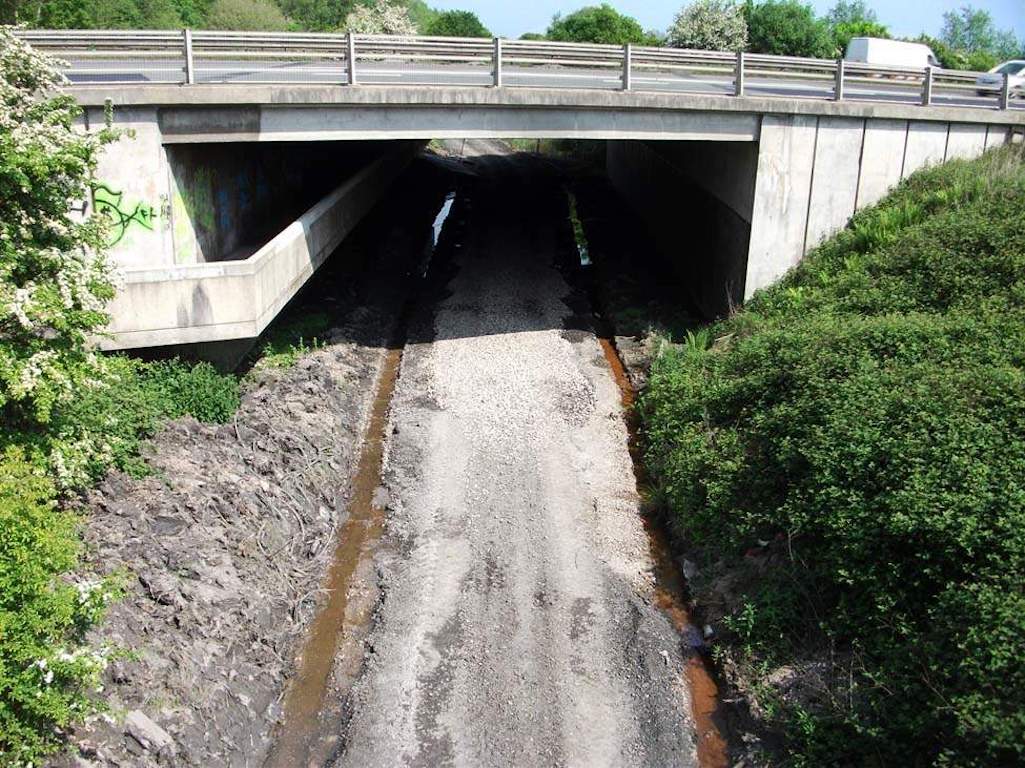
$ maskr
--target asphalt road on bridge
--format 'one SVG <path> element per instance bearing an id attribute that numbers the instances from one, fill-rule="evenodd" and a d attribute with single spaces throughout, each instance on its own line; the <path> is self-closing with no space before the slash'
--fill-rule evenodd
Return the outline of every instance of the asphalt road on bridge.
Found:
<path id="1" fill-rule="evenodd" d="M 240 59 L 197 60 L 195 81 L 202 83 L 348 84 L 345 61 L 253 61 Z M 358 63 L 357 82 L 364 85 L 489 86 L 494 81 L 489 66 L 453 65 L 423 65 L 368 61 Z M 180 83 L 183 78 L 183 62 L 173 59 L 149 60 L 118 57 L 75 60 L 72 56 L 69 77 L 77 85 L 123 83 Z M 601 68 L 504 65 L 503 85 L 511 87 L 618 90 L 622 85 L 619 68 Z M 688 94 L 732 95 L 734 86 L 732 76 L 656 73 L 639 69 L 631 76 L 634 90 Z M 745 86 L 747 95 L 827 100 L 832 98 L 833 81 L 825 78 L 803 82 L 778 78 L 749 77 Z M 845 100 L 916 104 L 921 100 L 920 84 L 914 83 L 881 82 L 876 84 L 849 83 L 845 90 Z M 937 105 L 997 109 L 997 96 L 945 92 L 937 88 L 932 102 Z M 1025 98 L 1012 99 L 1012 109 L 1025 109 Z"/>

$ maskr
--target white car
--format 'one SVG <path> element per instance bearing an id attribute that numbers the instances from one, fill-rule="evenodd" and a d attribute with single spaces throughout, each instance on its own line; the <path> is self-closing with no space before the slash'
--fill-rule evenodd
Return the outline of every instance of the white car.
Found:
<path id="1" fill-rule="evenodd" d="M 1011 95 L 1025 95 L 1025 60 L 1012 60 L 1003 63 L 977 78 L 976 83 L 979 95 L 992 95 L 998 92 L 1003 84 L 1003 78 L 1005 74 L 1009 76 Z"/>

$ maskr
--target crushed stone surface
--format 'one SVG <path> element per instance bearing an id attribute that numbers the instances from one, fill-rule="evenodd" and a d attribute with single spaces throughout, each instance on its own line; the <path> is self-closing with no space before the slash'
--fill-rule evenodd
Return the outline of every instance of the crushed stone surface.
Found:
<path id="1" fill-rule="evenodd" d="M 452 216 L 465 221 L 466 238 L 450 247 L 450 280 L 441 296 L 414 316 L 393 404 L 384 481 L 389 499 L 387 542 L 376 554 L 382 599 L 368 642 L 364 671 L 349 695 L 347 718 L 334 762 L 336 766 L 693 766 L 696 760 L 681 638 L 653 602 L 653 562 L 642 521 L 618 390 L 580 300 L 557 268 L 557 254 L 572 248 L 565 196 L 555 173 L 544 174 L 543 159 L 473 158 L 478 178 L 462 188 Z"/>

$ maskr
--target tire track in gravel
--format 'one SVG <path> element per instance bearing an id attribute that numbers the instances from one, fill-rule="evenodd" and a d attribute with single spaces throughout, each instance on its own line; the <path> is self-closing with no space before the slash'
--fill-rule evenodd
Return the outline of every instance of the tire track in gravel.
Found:
<path id="1" fill-rule="evenodd" d="M 696 765 L 695 737 L 684 673 L 687 656 L 679 635 L 657 605 L 653 562 L 643 525 L 617 387 L 587 316 L 573 311 L 587 302 L 570 288 L 555 265 L 560 249 L 565 250 L 566 204 L 558 179 L 540 163 L 521 157 L 476 159 L 479 178 L 458 201 L 455 215 L 465 217 L 467 237 L 453 252 L 448 292 L 414 316 L 393 401 L 384 476 L 389 508 L 385 541 L 375 557 L 383 599 L 369 641 L 364 671 L 349 695 L 336 766 L 447 765 Z"/>

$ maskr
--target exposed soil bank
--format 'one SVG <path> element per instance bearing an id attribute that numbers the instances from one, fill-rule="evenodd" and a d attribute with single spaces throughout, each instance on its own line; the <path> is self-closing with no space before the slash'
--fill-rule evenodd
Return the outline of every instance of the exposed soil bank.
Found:
<path id="1" fill-rule="evenodd" d="M 475 159 L 479 180 L 465 185 L 452 215 L 467 220 L 465 241 L 452 244 L 449 285 L 414 316 L 394 399 L 384 478 L 387 530 L 376 556 L 381 600 L 376 623 L 364 647 L 365 667 L 349 695 L 337 704 L 344 717 L 334 763 L 342 766 L 429 765 L 696 765 L 696 736 L 685 678 L 688 650 L 658 602 L 655 565 L 641 517 L 617 385 L 602 353 L 585 296 L 570 287 L 558 269 L 566 257 L 567 207 L 558 172 L 543 161 L 522 157 Z"/>
<path id="2" fill-rule="evenodd" d="M 105 692 L 114 711 L 81 727 L 71 736 L 83 755 L 78 764 L 102 766 L 252 766 L 261 763 L 280 712 L 284 684 L 291 675 L 298 643 L 321 597 L 320 591 L 334 548 L 334 532 L 343 524 L 376 381 L 409 285 L 430 236 L 430 219 L 443 192 L 422 164 L 401 181 L 389 205 L 404 205 L 403 228 L 395 228 L 393 210 L 381 209 L 372 214 L 310 284 L 315 303 L 335 308 L 325 345 L 287 369 L 255 368 L 234 423 L 218 427 L 183 421 L 170 424 L 149 446 L 153 476 L 140 480 L 112 474 L 86 498 L 88 560 L 100 570 L 126 572 L 129 590 L 93 638 L 132 651 L 110 668 Z"/>

